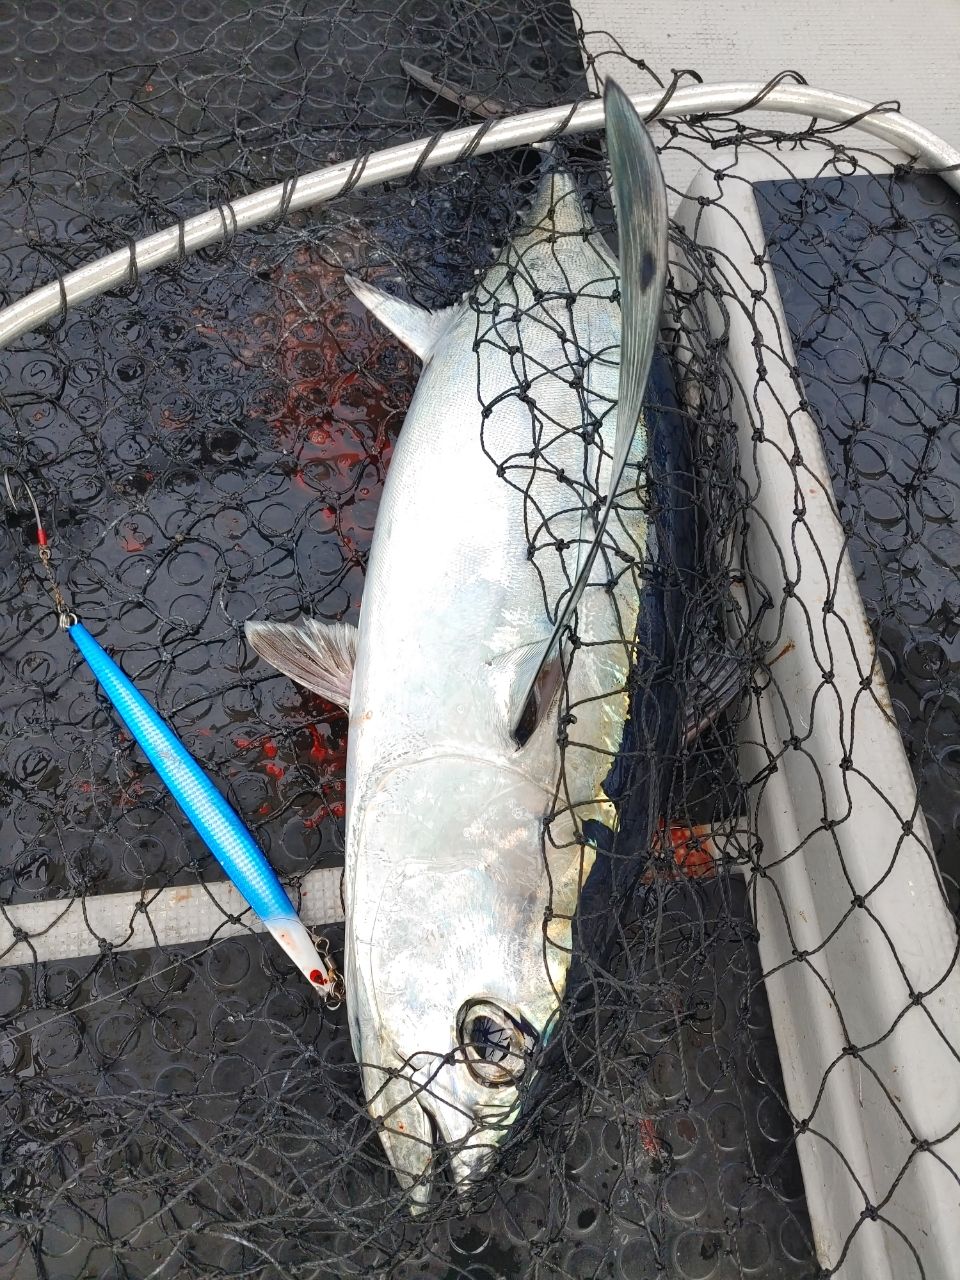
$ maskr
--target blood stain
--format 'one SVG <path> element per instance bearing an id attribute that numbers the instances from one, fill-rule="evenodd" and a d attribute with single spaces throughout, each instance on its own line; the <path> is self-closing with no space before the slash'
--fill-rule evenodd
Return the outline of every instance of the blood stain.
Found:
<path id="1" fill-rule="evenodd" d="M 640 1138 L 644 1151 L 650 1156 L 658 1156 L 662 1149 L 652 1118 L 644 1117 L 639 1121 Z"/>

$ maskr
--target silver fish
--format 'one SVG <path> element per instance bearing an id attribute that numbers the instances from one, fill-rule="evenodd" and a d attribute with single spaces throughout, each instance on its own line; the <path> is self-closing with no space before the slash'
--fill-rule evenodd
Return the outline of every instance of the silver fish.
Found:
<path id="1" fill-rule="evenodd" d="M 589 818 L 615 827 L 616 814 L 602 787 L 622 738 L 646 536 L 641 470 L 647 448 L 639 407 L 658 325 L 666 267 L 666 201 L 655 151 L 625 95 L 608 89 L 608 130 L 615 181 L 625 153 L 635 170 L 617 196 L 635 314 L 625 345 L 630 365 L 621 372 L 620 272 L 567 173 L 547 167 L 526 224 L 468 297 L 445 311 L 430 313 L 354 280 L 352 290 L 425 363 L 384 487 L 370 556 L 358 629 L 316 623 L 248 623 L 249 642 L 272 665 L 349 709 L 346 860 L 346 984 L 352 1042 L 387 1156 L 416 1208 L 429 1200 L 437 1139 L 448 1145 L 453 1178 L 464 1189 L 487 1168 L 555 1025 L 570 963 L 573 916 L 595 854 L 582 829 Z M 564 632 L 575 607 L 576 644 Z"/>

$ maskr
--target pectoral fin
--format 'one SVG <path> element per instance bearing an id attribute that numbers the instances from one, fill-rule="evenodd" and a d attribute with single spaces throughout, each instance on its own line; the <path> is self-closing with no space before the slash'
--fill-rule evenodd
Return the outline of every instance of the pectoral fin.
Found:
<path id="1" fill-rule="evenodd" d="M 306 619 L 300 622 L 285 624 L 252 621 L 245 624 L 246 638 L 258 655 L 291 679 L 348 711 L 356 654 L 357 630 L 354 625 L 341 623 L 325 624 L 312 619 Z"/>
<path id="2" fill-rule="evenodd" d="M 428 360 L 439 338 L 449 324 L 450 309 L 433 312 L 397 298 L 353 276 L 345 275 L 345 282 L 360 302 L 364 304 L 378 320 L 423 361 Z"/>
<path id="3" fill-rule="evenodd" d="M 606 135 L 617 212 L 621 258 L 622 337 L 618 387 L 617 424 L 607 498 L 598 520 L 592 544 L 581 559 L 576 578 L 563 603 L 539 665 L 534 670 L 528 689 L 528 697 L 573 616 L 589 577 L 617 496 L 640 419 L 644 394 L 658 334 L 666 281 L 668 220 L 666 190 L 655 147 L 628 96 L 608 76 L 604 96 Z"/>
<path id="4" fill-rule="evenodd" d="M 562 684 L 563 674 L 562 662 L 559 653 L 546 663 L 542 662 L 542 641 L 538 640 L 520 646 L 491 660 L 490 665 L 501 675 L 507 688 L 507 724 L 516 747 L 523 748 L 543 722 L 548 712 L 555 704 Z M 537 679 L 531 683 L 531 673 L 538 671 Z"/>

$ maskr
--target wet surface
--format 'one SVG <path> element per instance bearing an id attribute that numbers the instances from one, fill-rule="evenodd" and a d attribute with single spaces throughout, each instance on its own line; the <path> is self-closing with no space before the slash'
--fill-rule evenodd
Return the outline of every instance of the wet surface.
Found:
<path id="1" fill-rule="evenodd" d="M 588 1020 L 552 1069 L 550 1105 L 533 1114 L 472 1210 L 446 1193 L 426 1222 L 411 1221 L 364 1112 L 343 1013 L 325 1017 L 270 940 L 247 938 L 116 955 L 92 942 L 90 958 L 0 971 L 0 1271 L 13 1277 L 323 1276 L 459 1277 L 808 1277 L 812 1272 L 803 1204 L 743 895 L 727 878 L 691 877 L 664 886 L 644 986 L 630 991 L 630 1011 L 594 1044 Z M 345 717 L 267 670 L 243 646 L 247 617 L 355 619 L 378 495 L 419 366 L 369 319 L 342 286 L 343 268 L 359 269 L 429 305 L 451 302 L 490 258 L 528 189 L 529 156 L 466 164 L 246 236 L 78 310 L 0 354 L 0 460 L 28 471 L 47 512 L 57 566 L 75 609 L 228 792 L 282 875 L 341 861 Z M 0 265 L 9 297 L 141 232 L 229 195 L 452 120 L 400 76 L 400 54 L 468 69 L 477 87 L 528 104 L 572 97 L 584 83 L 567 7 L 483 7 L 450 14 L 426 0 L 396 12 L 193 4 L 185 14 L 166 0 L 50 3 L 0 7 Z M 0 523 L 0 905 L 219 877 L 58 631 L 36 571 L 28 521 Z"/>

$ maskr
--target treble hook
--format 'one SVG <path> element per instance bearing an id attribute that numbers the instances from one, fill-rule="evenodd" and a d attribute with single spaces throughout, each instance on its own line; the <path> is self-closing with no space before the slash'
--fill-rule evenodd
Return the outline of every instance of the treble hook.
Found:
<path id="1" fill-rule="evenodd" d="M 35 494 L 27 481 L 20 473 L 9 468 L 5 468 L 3 474 L 3 482 L 9 505 L 17 514 L 23 510 L 22 504 L 18 502 L 11 480 L 15 479 L 24 493 L 35 520 L 38 554 L 43 566 L 47 579 L 47 587 L 56 608 L 59 626 L 63 630 L 67 630 L 78 621 L 76 614 L 69 609 L 51 564 L 51 552 Z"/>

